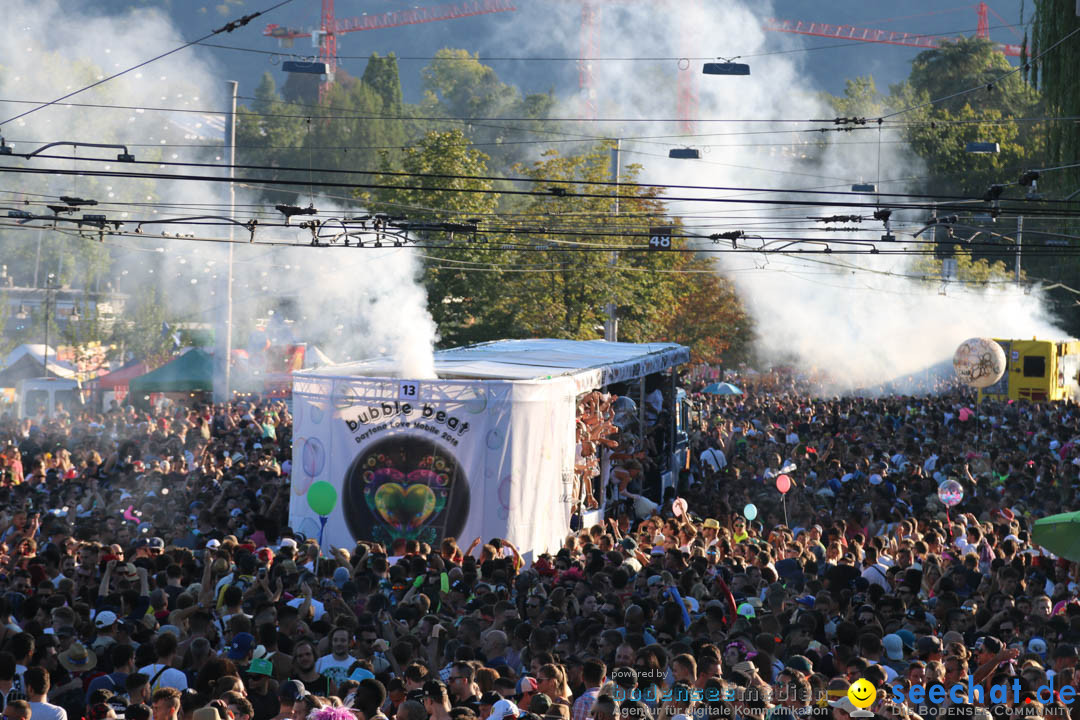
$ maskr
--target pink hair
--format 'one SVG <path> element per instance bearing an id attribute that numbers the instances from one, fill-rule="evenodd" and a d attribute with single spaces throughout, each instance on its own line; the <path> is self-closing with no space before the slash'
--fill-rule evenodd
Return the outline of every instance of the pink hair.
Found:
<path id="1" fill-rule="evenodd" d="M 331 707 L 319 708 L 309 714 L 308 720 L 356 720 L 356 717 L 351 710 L 345 707 Z"/>

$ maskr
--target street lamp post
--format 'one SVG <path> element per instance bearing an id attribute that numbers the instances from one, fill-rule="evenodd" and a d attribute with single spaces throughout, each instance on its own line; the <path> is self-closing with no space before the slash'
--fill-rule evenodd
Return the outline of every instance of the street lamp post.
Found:
<path id="1" fill-rule="evenodd" d="M 44 336 L 45 344 L 44 349 L 43 362 L 45 373 L 45 377 L 50 377 L 50 371 L 48 367 L 49 341 L 50 300 L 52 291 L 55 289 L 54 281 L 56 276 L 52 273 L 48 273 L 47 279 L 45 287 L 44 314 Z"/>

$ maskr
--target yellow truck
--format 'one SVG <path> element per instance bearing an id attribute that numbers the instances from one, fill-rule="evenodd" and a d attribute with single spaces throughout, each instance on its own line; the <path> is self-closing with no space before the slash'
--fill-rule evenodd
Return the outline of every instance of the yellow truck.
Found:
<path id="1" fill-rule="evenodd" d="M 1080 396 L 1080 341 L 1049 341 L 1032 338 L 1031 340 L 995 339 L 1005 351 L 1006 370 L 1002 378 L 995 384 L 981 391 L 980 399 L 1026 401 L 1051 401 Z"/>

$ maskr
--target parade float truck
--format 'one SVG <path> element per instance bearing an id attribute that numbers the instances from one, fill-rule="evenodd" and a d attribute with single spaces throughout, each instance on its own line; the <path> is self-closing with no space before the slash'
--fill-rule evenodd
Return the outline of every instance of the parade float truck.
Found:
<path id="1" fill-rule="evenodd" d="M 650 493 L 656 502 L 676 483 L 686 462 L 685 395 L 676 385 L 677 367 L 689 360 L 689 350 L 681 345 L 535 339 L 500 341 L 435 352 L 435 380 L 397 377 L 395 359 L 386 357 L 296 372 L 293 376 L 294 445 L 291 478 L 290 526 L 308 537 L 322 537 L 322 546 L 352 548 L 360 539 L 390 545 L 397 539 L 413 539 L 432 544 L 453 536 L 465 547 L 474 539 L 506 538 L 524 554 L 557 550 L 572 527 L 602 521 L 603 505 L 620 488 Z M 594 488 L 586 504 L 581 479 L 591 444 L 586 439 L 589 409 L 601 408 L 594 432 L 599 467 L 586 485 Z M 643 466 L 653 478 L 634 477 Z M 641 463 L 645 445 L 655 450 Z"/>
<path id="2" fill-rule="evenodd" d="M 980 391 L 980 398 L 999 401 L 1056 401 L 1080 396 L 1080 341 L 1048 341 L 1033 338 L 1029 340 L 1003 339 L 994 339 L 1005 351 L 1006 371 L 998 382 Z"/>

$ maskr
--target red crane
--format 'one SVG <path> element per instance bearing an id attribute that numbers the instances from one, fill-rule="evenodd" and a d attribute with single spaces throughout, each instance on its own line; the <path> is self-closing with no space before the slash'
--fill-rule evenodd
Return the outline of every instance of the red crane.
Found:
<path id="1" fill-rule="evenodd" d="M 319 103 L 323 103 L 337 64 L 337 36 L 347 33 L 427 23 L 516 10 L 512 0 L 468 0 L 431 7 L 393 11 L 375 15 L 339 19 L 335 17 L 334 0 L 322 0 L 320 23 L 318 30 L 307 30 L 271 24 L 264 29 L 264 36 L 275 38 L 285 46 L 291 46 L 293 39 L 312 37 L 319 50 L 319 61 L 325 65 L 326 73 L 319 87 Z"/>
<path id="2" fill-rule="evenodd" d="M 583 117 L 594 120 L 597 116 L 596 94 L 591 61 L 597 56 L 597 30 L 599 26 L 600 4 L 606 2 L 635 2 L 635 0 L 578 0 L 581 5 L 581 20 L 579 62 L 579 89 L 583 104 Z M 698 98 L 695 85 L 696 76 L 687 59 L 687 63 L 680 62 L 677 84 L 677 100 L 681 131 L 688 134 L 693 132 L 698 105 Z M 680 9 L 681 35 L 684 45 L 698 36 L 698 28 L 693 27 L 694 12 L 688 12 L 688 4 L 700 5 L 700 0 L 674 0 L 669 4 Z M 688 59 L 701 54 L 684 47 L 680 49 Z"/>
<path id="3" fill-rule="evenodd" d="M 927 49 L 939 48 L 943 42 L 954 42 L 957 38 L 855 27 L 850 25 L 834 25 L 825 23 L 769 19 L 763 24 L 763 30 L 873 43 L 879 43 Z M 976 38 L 989 39 L 988 5 L 981 1 L 976 5 L 977 21 Z M 1023 51 L 1021 45 L 995 43 L 996 48 L 1008 57 L 1019 57 Z"/>

